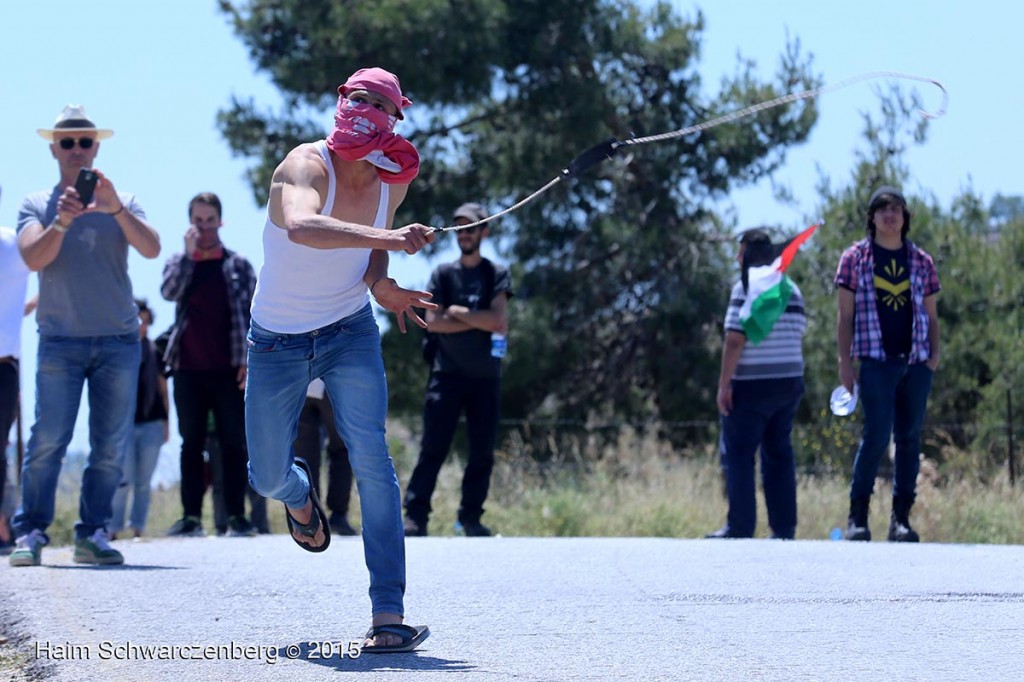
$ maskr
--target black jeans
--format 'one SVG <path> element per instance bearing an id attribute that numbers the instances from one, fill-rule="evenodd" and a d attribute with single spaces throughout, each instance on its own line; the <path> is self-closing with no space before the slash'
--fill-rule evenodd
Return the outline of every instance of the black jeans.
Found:
<path id="1" fill-rule="evenodd" d="M 215 526 L 219 534 L 225 533 L 229 530 L 228 521 L 229 517 L 224 498 L 224 486 L 223 455 L 216 432 L 208 433 L 205 447 L 208 457 L 209 474 L 206 478 L 210 481 Z M 247 482 L 246 491 L 249 502 L 250 516 L 250 521 L 260 534 L 269 534 L 270 530 L 267 512 L 266 498 L 260 495 Z"/>
<path id="2" fill-rule="evenodd" d="M 320 465 L 322 457 L 324 437 L 326 431 L 328 466 L 328 490 L 326 503 L 331 512 L 347 517 L 349 507 L 353 475 L 346 445 L 337 430 L 331 403 L 328 398 L 319 398 L 307 397 L 301 411 L 297 427 L 297 436 L 293 445 L 295 456 L 305 459 L 311 470 L 313 482 L 319 497 L 320 493 Z"/>
<path id="3" fill-rule="evenodd" d="M 3 503 L 7 472 L 7 460 L 6 456 L 7 438 L 17 415 L 19 391 L 19 377 L 18 366 L 15 361 L 0 362 L 0 443 L 3 447 L 0 451 L 0 510 Z"/>
<path id="4" fill-rule="evenodd" d="M 419 458 L 411 477 L 405 497 L 406 516 L 424 525 L 431 510 L 430 502 L 441 466 L 446 458 L 461 414 L 465 410 L 469 445 L 468 460 L 462 483 L 462 495 L 458 518 L 461 523 L 479 523 L 488 492 L 493 463 L 499 411 L 500 379 L 474 378 L 452 373 L 432 373 L 427 388 L 424 412 L 424 428 Z"/>
<path id="5" fill-rule="evenodd" d="M 217 371 L 175 371 L 173 375 L 174 397 L 182 440 L 181 461 L 181 498 L 185 516 L 201 516 L 203 496 L 206 488 L 205 465 L 203 455 L 207 437 L 209 412 L 213 412 L 215 427 L 222 454 L 225 508 L 229 516 L 244 516 L 244 501 L 248 485 L 244 414 L 244 393 L 238 387 L 235 369 Z"/>

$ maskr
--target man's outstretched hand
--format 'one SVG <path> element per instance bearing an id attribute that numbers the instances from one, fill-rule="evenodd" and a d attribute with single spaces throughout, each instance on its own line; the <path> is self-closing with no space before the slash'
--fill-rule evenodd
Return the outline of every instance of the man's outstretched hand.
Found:
<path id="1" fill-rule="evenodd" d="M 402 334 L 407 332 L 405 318 L 407 317 L 420 328 L 427 328 L 427 322 L 417 313 L 416 308 L 435 310 L 439 307 L 430 301 L 432 294 L 426 291 L 403 289 L 393 278 L 385 278 L 377 281 L 372 287 L 371 293 L 378 304 L 382 307 L 396 315 L 398 327 Z"/>

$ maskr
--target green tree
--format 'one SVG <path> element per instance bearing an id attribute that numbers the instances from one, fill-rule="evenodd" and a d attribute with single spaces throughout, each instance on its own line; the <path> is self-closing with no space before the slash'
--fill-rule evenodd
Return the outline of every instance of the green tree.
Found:
<path id="1" fill-rule="evenodd" d="M 992 199 L 989 211 L 993 223 L 997 226 L 1019 220 L 1024 217 L 1024 197 L 1020 196 L 1008 196 L 997 193 Z"/>
<path id="2" fill-rule="evenodd" d="M 397 220 L 443 223 L 451 208 L 467 198 L 483 200 L 492 210 L 511 205 L 556 175 L 577 153 L 608 137 L 622 139 L 681 129 L 735 109 L 819 84 L 797 42 L 784 47 L 773 81 L 759 80 L 754 63 L 744 61 L 707 96 L 697 65 L 705 21 L 700 13 L 685 18 L 664 1 L 647 8 L 624 0 L 442 0 L 317 3 L 300 0 L 221 2 L 257 66 L 268 73 L 287 100 L 282 113 L 259 111 L 254 103 L 236 99 L 220 116 L 220 128 L 234 151 L 252 159 L 250 174 L 256 199 L 264 201 L 272 169 L 294 143 L 322 136 L 339 80 L 361 66 L 378 65 L 396 72 L 415 104 L 401 130 L 420 150 L 424 165 Z M 510 214 L 493 231 L 513 266 L 517 288 L 503 406 L 506 415 L 661 420 L 713 419 L 721 318 L 733 269 L 717 238 L 729 229 L 708 207 L 738 185 L 755 181 L 782 165 L 788 148 L 805 140 L 817 116 L 814 101 L 802 101 L 691 137 L 638 147 Z M 393 359 L 391 349 L 408 351 L 411 342 L 386 343 L 388 368 L 406 367 L 407 359 Z M 395 408 L 414 409 L 396 394 Z"/>

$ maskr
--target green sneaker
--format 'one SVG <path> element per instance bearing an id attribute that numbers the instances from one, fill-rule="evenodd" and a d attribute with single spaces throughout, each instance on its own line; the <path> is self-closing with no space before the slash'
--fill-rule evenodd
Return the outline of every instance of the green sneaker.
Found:
<path id="1" fill-rule="evenodd" d="M 124 563 L 123 555 L 117 550 L 110 547 L 106 530 L 100 527 L 89 538 L 76 539 L 73 561 L 77 563 L 104 565 L 119 565 Z"/>
<path id="2" fill-rule="evenodd" d="M 27 535 L 17 538 L 15 550 L 9 555 L 9 564 L 13 567 L 41 566 L 41 549 L 50 542 L 48 538 L 41 530 L 34 529 Z"/>

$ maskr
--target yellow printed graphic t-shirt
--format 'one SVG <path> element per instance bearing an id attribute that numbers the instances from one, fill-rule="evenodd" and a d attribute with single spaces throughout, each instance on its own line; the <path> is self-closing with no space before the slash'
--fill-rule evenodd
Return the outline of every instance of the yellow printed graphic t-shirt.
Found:
<path id="1" fill-rule="evenodd" d="M 911 348 L 913 309 L 910 287 L 910 276 L 907 250 L 904 244 L 899 250 L 888 250 L 874 243 L 872 246 L 875 265 L 874 276 L 877 309 L 883 338 L 883 348 L 889 357 L 909 354 Z"/>

